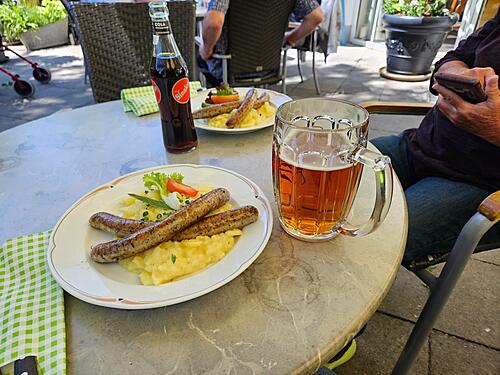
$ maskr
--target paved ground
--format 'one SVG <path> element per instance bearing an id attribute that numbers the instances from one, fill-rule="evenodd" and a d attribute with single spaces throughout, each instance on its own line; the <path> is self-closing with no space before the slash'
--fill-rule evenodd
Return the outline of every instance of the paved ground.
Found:
<path id="1" fill-rule="evenodd" d="M 473 257 L 412 370 L 411 374 L 427 374 L 431 375 L 450 374 L 500 374 L 500 294 L 498 288 L 500 284 L 500 249 Z M 428 289 L 412 274 L 401 267 L 397 278 L 385 300 L 369 323 L 365 332 L 358 340 L 358 351 L 354 359 L 336 370 L 339 375 L 365 374 L 369 375 L 386 374 L 390 372 L 409 333 L 425 302 Z M 33 53 L 28 56 L 52 70 L 53 81 L 46 87 L 34 82 L 38 93 L 33 100 L 20 100 L 10 87 L 0 87 L 0 131 L 60 110 L 65 110 L 91 104 L 93 100 L 90 88 L 83 81 L 84 70 L 81 51 L 78 46 L 66 46 Z M 386 80 L 379 77 L 377 70 L 385 64 L 385 51 L 356 47 L 341 47 L 337 55 L 329 56 L 327 63 L 321 62 L 318 67 L 323 95 L 343 98 L 357 102 L 372 100 L 395 101 L 433 102 L 434 98 L 428 92 L 428 82 L 414 83 L 404 83 Z M 297 74 L 296 60 L 290 59 L 288 94 L 295 98 L 316 96 L 311 76 L 310 59 L 303 65 L 306 80 L 302 84 Z M 415 119 L 397 119 L 387 122 L 373 121 L 371 136 L 394 134 L 408 127 L 417 126 L 419 121 Z M 30 67 L 14 58 L 3 66 L 33 81 Z M 7 76 L 2 76 L 0 82 L 8 82 Z M 441 268 L 435 267 L 435 273 Z"/>

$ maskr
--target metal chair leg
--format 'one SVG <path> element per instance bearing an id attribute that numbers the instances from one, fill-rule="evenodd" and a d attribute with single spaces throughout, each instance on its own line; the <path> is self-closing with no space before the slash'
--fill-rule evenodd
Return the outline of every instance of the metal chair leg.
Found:
<path id="1" fill-rule="evenodd" d="M 438 279 L 427 270 L 425 269 L 421 269 L 423 270 L 419 270 L 413 271 L 416 276 L 422 281 L 431 289 L 435 288 Z"/>
<path id="2" fill-rule="evenodd" d="M 480 213 L 476 213 L 463 228 L 436 283 L 412 332 L 392 372 L 393 375 L 404 375 L 408 374 L 411 366 L 415 360 L 429 334 L 455 286 L 476 246 L 482 237 L 495 223 L 489 220 Z"/>
<path id="3" fill-rule="evenodd" d="M 298 71 L 301 79 L 301 83 L 305 82 L 304 81 L 301 68 L 301 51 L 299 50 L 297 50 L 297 61 Z"/>
<path id="4" fill-rule="evenodd" d="M 288 49 L 286 48 L 284 49 L 283 50 L 282 71 L 282 93 L 285 94 L 286 94 L 286 79 L 287 69 L 286 65 L 287 55 Z"/>
<path id="5" fill-rule="evenodd" d="M 316 44 L 316 32 L 317 31 L 313 32 L 311 36 L 312 38 L 312 49 L 313 55 L 312 66 L 314 82 L 317 94 L 321 96 L 321 92 L 318 79 L 316 72 L 315 66 Z"/>

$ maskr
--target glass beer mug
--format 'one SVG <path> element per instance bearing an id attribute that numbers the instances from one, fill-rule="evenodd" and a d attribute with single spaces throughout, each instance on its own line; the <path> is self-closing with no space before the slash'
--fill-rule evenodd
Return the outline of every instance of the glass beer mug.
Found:
<path id="1" fill-rule="evenodd" d="M 276 114 L 273 138 L 273 152 L 272 159 L 274 192 L 278 207 L 280 223 L 286 232 L 299 239 L 310 241 L 323 241 L 331 239 L 340 234 L 351 236 L 361 236 L 372 232 L 384 219 L 391 204 L 393 183 L 392 178 L 393 173 L 390 158 L 367 149 L 369 115 L 365 109 L 355 104 L 340 100 L 325 98 L 312 98 L 287 102 L 279 107 Z M 376 180 L 376 201 L 370 218 L 364 225 L 357 227 L 348 223 L 347 218 L 353 204 L 361 178 L 363 166 L 367 166 L 374 171 Z"/>

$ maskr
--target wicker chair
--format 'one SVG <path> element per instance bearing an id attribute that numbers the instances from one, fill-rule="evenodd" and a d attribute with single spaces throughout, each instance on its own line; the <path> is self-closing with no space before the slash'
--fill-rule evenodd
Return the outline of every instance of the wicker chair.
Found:
<path id="1" fill-rule="evenodd" d="M 83 51 L 86 65 L 95 101 L 102 102 L 119 99 L 121 90 L 125 88 L 149 85 L 150 81 L 149 69 L 152 49 L 152 30 L 147 4 L 114 3 L 110 4 L 102 3 L 92 3 L 70 2 L 62 0 L 66 7 L 76 29 Z M 168 1 L 172 30 L 181 53 L 187 64 L 191 80 L 194 76 L 195 50 L 194 44 L 195 28 L 195 13 L 196 5 L 194 0 L 187 1 Z"/>
<path id="2" fill-rule="evenodd" d="M 223 55 L 216 54 L 212 57 L 222 59 L 223 69 L 223 81 L 235 86 L 248 86 L 274 84 L 282 80 L 281 61 L 281 49 L 285 32 L 288 24 L 288 20 L 294 6 L 295 0 L 231 0 L 224 24 L 224 32 L 227 36 L 227 54 Z"/>

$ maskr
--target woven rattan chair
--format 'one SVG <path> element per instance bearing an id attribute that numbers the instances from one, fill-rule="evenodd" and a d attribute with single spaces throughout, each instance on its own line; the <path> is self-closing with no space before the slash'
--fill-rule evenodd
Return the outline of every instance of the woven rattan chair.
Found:
<path id="1" fill-rule="evenodd" d="M 288 20 L 294 6 L 295 0 L 231 0 L 225 19 L 223 32 L 227 34 L 227 54 L 222 55 L 218 54 L 213 55 L 213 58 L 222 59 L 223 69 L 223 81 L 235 86 L 249 86 L 274 84 L 282 80 L 281 61 L 281 48 L 283 44 L 284 34 L 288 24 Z"/>
<path id="2" fill-rule="evenodd" d="M 79 40 L 83 50 L 86 65 L 95 101 L 102 102 L 119 99 L 121 90 L 125 88 L 143 86 L 150 84 L 149 68 L 151 59 L 152 47 L 152 31 L 148 8 L 148 4 L 118 3 L 95 3 L 69 2 L 62 0 L 76 26 Z M 195 16 L 196 2 L 192 1 L 168 1 L 172 30 L 181 53 L 188 66 L 191 80 L 194 74 L 195 54 L 194 56 Z"/>
<path id="3" fill-rule="evenodd" d="M 403 375 L 408 374 L 411 367 L 432 329 L 461 275 L 472 254 L 498 248 L 500 244 L 479 244 L 484 234 L 500 221 L 500 190 L 485 199 L 479 206 L 478 210 L 464 226 L 456 240 L 452 249 L 437 255 L 423 257 L 403 266 L 414 273 L 418 277 L 430 288 L 430 295 L 412 331 L 393 371 L 392 375 Z M 428 104 L 373 102 L 362 103 L 369 113 L 388 114 L 417 115 L 425 115 L 433 106 Z M 446 262 L 440 274 L 437 278 L 425 268 L 442 262 Z"/>

